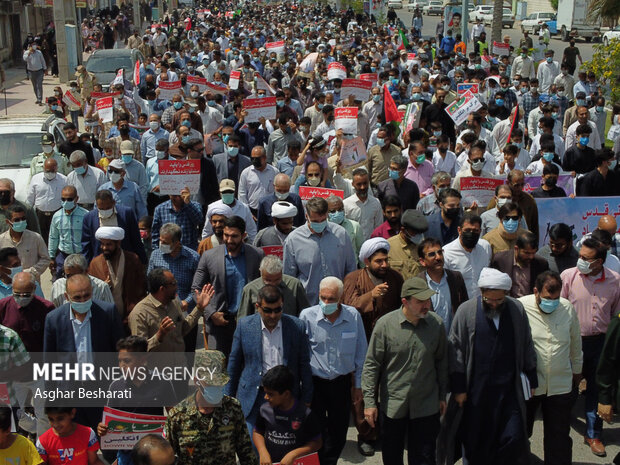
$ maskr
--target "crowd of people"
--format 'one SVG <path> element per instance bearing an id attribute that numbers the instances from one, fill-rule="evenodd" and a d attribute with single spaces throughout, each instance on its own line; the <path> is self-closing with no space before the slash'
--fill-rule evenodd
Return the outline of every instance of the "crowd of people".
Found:
<path id="1" fill-rule="evenodd" d="M 406 444 L 409 464 L 452 464 L 461 456 L 470 465 L 528 463 L 531 443 L 543 443 L 545 464 L 572 464 L 572 407 L 581 393 L 585 397 L 583 438 L 593 454 L 604 457 L 603 422 L 612 420 L 619 376 L 620 236 L 614 215 L 601 216 L 596 229 L 581 238 L 559 216 L 548 229 L 548 244 L 540 246 L 537 199 L 568 196 L 557 184 L 560 174 L 573 176 L 574 196 L 619 196 L 620 104 L 613 105 L 611 128 L 606 132 L 609 105 L 595 75 L 575 69 L 579 52 L 572 40 L 559 60 L 541 33 L 538 61 L 528 33 L 503 56 L 494 55 L 480 21 L 466 38 L 449 29 L 425 39 L 419 13 L 409 30 L 377 23 L 375 17 L 315 4 L 244 4 L 242 8 L 208 1 L 195 9 L 174 10 L 159 23 L 121 33 L 129 48 L 140 50 L 139 75 L 101 83 L 80 64 L 69 87 L 81 106 L 68 107 L 61 87 L 44 100 L 50 112 L 67 119 L 63 140 L 44 133 L 41 153 L 32 160 L 26 203 L 16 199 L 13 180 L 0 178 L 0 318 L 6 372 L 17 374 L 35 352 L 75 352 L 79 362 L 92 361 L 96 352 L 119 352 L 119 363 L 144 363 L 144 353 L 158 353 L 172 365 L 185 364 L 185 353 L 196 354 L 194 363 L 218 374 L 193 386 L 172 386 L 187 398 L 171 406 L 169 391 L 142 390 L 163 401 L 160 409 L 123 405 L 135 413 L 167 414 L 165 437 L 147 436 L 132 450 L 105 457 L 124 465 L 192 463 L 292 464 L 297 458 L 317 451 L 321 465 L 336 464 L 343 450 L 351 417 L 358 431 L 358 453 L 371 457 L 379 446 L 385 465 L 402 464 Z M 36 447 L 11 433 L 11 410 L 0 410 L 0 456 L 20 455 L 28 463 L 62 464 L 69 446 L 82 463 L 97 464 L 98 441 L 108 433 L 99 408 L 67 408 L 34 402 L 34 411 L 23 407 L 30 384 L 8 384 L 18 424 L 37 436 Z M 160 190 L 159 165 L 164 160 L 200 160 L 200 188 L 166 195 Z M 457 126 L 445 108 L 458 99 L 458 84 L 477 84 L 480 107 Z M 328 78 L 328 65 L 338 62 L 350 78 L 374 74 L 374 85 L 367 100 L 342 92 L 342 79 Z M 485 206 L 461 191 L 463 178 L 505 179 Z M 275 117 L 246 123 L 245 98 L 276 97 Z M 368 155 L 354 166 L 341 163 L 342 145 L 359 136 Z M 335 109 L 357 107 L 357 133 L 336 129 Z M 103 122 L 91 94 L 105 90 L 114 95 L 112 122 Z M 418 113 L 411 129 L 392 118 L 392 106 Z M 32 46 L 23 54 L 31 73 L 46 62 Z M 165 99 L 160 83 L 181 81 L 181 91 Z M 541 186 L 529 194 L 524 191 L 525 176 L 541 176 Z M 41 292 L 41 277 L 49 268 L 54 280 L 49 296 Z M 544 435 L 533 437 L 533 424 L 541 409 Z M 331 195 L 307 198 L 305 186 Z M 211 86 L 202 86 L 190 77 L 204 78 Z"/>

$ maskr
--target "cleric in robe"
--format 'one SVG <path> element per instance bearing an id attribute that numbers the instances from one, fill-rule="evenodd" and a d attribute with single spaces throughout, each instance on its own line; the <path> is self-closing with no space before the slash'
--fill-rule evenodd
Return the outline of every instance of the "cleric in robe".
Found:
<path id="1" fill-rule="evenodd" d="M 525 401 L 537 386 L 536 357 L 527 316 L 520 302 L 508 296 L 513 282 L 508 275 L 492 268 L 483 268 L 478 283 L 481 295 L 462 304 L 455 314 L 449 337 L 449 367 L 451 388 L 452 392 L 443 430 L 439 440 L 445 440 L 445 451 L 438 456 L 438 463 L 452 464 L 455 460 L 452 451 L 461 449 L 455 442 L 456 436 L 463 443 L 464 464 L 515 464 L 528 450 Z"/>

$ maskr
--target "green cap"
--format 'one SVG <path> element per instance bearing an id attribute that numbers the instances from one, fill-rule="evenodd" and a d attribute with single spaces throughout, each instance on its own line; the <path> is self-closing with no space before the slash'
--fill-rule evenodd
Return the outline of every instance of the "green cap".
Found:
<path id="1" fill-rule="evenodd" d="M 194 367 L 196 375 L 200 381 L 209 386 L 223 386 L 227 384 L 230 379 L 226 367 L 226 358 L 222 352 L 215 350 L 210 350 L 200 349 L 195 352 Z"/>
<path id="2" fill-rule="evenodd" d="M 426 280 L 422 278 L 418 277 L 414 277 L 406 280 L 403 285 L 401 292 L 401 298 L 405 298 L 414 297 L 418 300 L 424 301 L 427 300 L 437 293 L 429 288 Z"/>

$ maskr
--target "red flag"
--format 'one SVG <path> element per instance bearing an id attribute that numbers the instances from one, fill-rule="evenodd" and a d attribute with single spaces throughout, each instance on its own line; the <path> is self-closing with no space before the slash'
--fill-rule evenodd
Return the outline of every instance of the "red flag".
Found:
<path id="1" fill-rule="evenodd" d="M 387 84 L 384 84 L 384 107 L 385 119 L 386 123 L 393 121 L 400 122 L 401 119 L 398 112 L 397 107 L 389 91 Z"/>
<path id="2" fill-rule="evenodd" d="M 137 87 L 140 83 L 140 65 L 141 65 L 139 60 L 137 60 L 135 64 L 134 73 L 134 83 Z"/>

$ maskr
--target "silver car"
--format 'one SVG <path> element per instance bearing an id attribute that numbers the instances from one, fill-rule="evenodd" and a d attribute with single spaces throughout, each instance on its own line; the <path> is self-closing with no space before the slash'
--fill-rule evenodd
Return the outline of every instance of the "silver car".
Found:
<path id="1" fill-rule="evenodd" d="M 95 74 L 98 83 L 102 84 L 103 90 L 107 91 L 110 83 L 116 76 L 116 71 L 120 68 L 124 68 L 124 76 L 126 80 L 133 81 L 133 74 L 136 61 L 144 62 L 144 57 L 140 51 L 136 49 L 104 49 L 102 50 L 96 50 L 89 58 L 85 65 L 87 71 Z"/>

